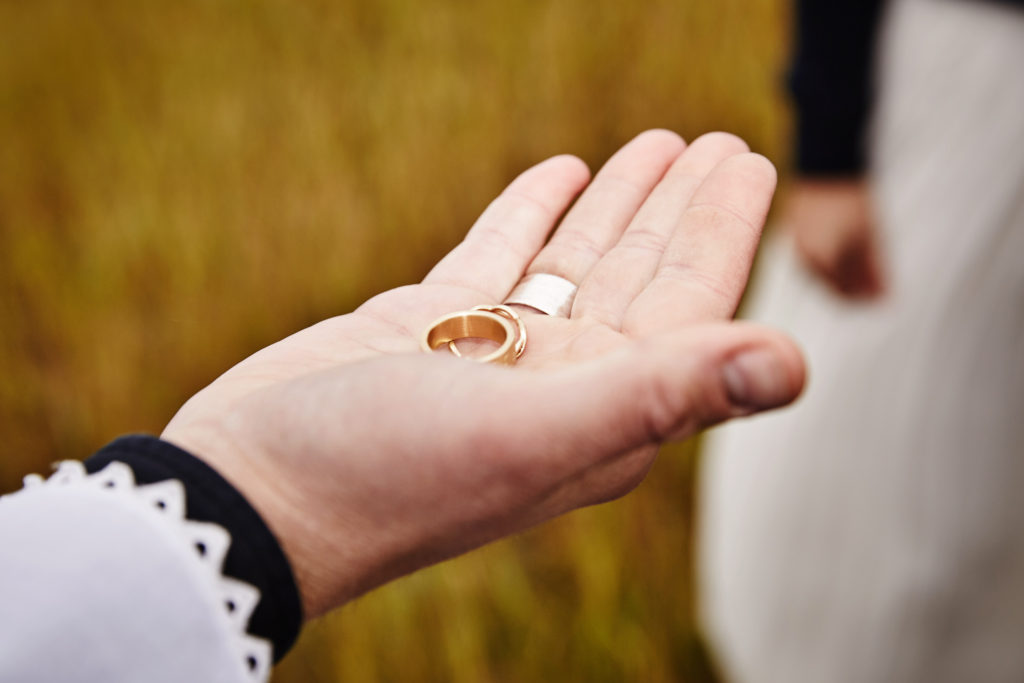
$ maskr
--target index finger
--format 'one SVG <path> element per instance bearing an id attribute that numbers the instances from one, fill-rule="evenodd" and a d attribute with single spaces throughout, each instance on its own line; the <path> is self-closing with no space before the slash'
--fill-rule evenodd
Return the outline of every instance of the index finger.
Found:
<path id="1" fill-rule="evenodd" d="M 440 261 L 423 280 L 424 284 L 444 284 L 470 289 L 480 292 L 482 301 L 500 302 L 522 275 L 524 270 L 544 244 L 545 240 L 571 202 L 589 181 L 589 170 L 584 162 L 569 154 L 548 159 L 522 173 L 488 206 L 461 243 Z"/>

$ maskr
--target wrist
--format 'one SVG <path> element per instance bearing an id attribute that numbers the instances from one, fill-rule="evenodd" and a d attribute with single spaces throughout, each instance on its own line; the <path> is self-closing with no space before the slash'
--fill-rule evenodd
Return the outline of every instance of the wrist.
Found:
<path id="1" fill-rule="evenodd" d="M 186 425 L 179 425 L 177 420 L 173 420 L 161 434 L 160 439 L 188 452 L 214 469 L 254 508 L 272 532 L 290 565 L 301 601 L 303 614 L 308 618 L 309 612 L 306 564 L 303 553 L 295 551 L 296 539 L 284 511 L 280 509 L 280 497 L 274 490 L 273 477 L 259 471 L 252 450 L 232 438 L 222 430 L 210 425 L 193 422 Z"/>
<path id="2" fill-rule="evenodd" d="M 330 500 L 329 493 L 302 487 L 291 477 L 292 472 L 308 472 L 309 468 L 290 470 L 275 465 L 289 462 L 289 455 L 270 453 L 218 426 L 192 423 L 185 425 L 172 421 L 160 437 L 195 454 L 217 470 L 246 499 L 265 521 L 277 540 L 292 569 L 305 620 L 317 617 L 357 596 L 375 585 L 369 578 L 374 575 L 374 546 L 370 543 L 353 541 L 359 536 L 349 524 L 330 518 L 323 501 Z"/>

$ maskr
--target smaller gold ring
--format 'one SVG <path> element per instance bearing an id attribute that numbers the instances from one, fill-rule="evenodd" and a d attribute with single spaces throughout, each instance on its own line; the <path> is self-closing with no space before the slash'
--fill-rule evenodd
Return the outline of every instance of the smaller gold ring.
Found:
<path id="1" fill-rule="evenodd" d="M 484 305 L 476 306 L 471 310 L 488 311 L 502 316 L 515 323 L 517 330 L 517 336 L 515 344 L 515 353 L 516 359 L 522 356 L 526 346 L 527 340 L 527 332 L 525 324 L 516 311 L 505 305 L 501 304 L 495 305 Z"/>
<path id="2" fill-rule="evenodd" d="M 504 315 L 487 310 L 475 309 L 448 314 L 437 319 L 429 326 L 421 339 L 421 348 L 425 351 L 430 352 L 460 339 L 469 338 L 478 338 L 490 340 L 498 344 L 499 348 L 487 355 L 474 359 L 480 362 L 513 365 L 522 351 L 517 351 L 517 343 L 520 337 L 517 328 L 509 318 Z"/>

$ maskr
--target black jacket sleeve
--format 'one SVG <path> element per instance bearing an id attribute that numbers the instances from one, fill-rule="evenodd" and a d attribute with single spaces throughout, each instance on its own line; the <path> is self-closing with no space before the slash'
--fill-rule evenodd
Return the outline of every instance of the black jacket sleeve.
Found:
<path id="1" fill-rule="evenodd" d="M 250 618 L 248 629 L 249 634 L 271 641 L 276 662 L 294 645 L 302 622 L 301 601 L 290 565 L 276 538 L 257 512 L 237 490 L 215 470 L 195 456 L 169 443 L 150 436 L 123 436 L 109 444 L 85 461 L 86 470 L 91 473 L 100 470 L 114 460 L 131 466 L 137 484 L 148 484 L 174 478 L 184 485 L 186 493 L 186 517 L 190 520 L 217 523 L 230 534 L 232 540 L 224 561 L 223 573 L 260 589 L 261 597 Z"/>
<path id="2" fill-rule="evenodd" d="M 795 46 L 789 81 L 796 109 L 796 169 L 805 175 L 834 176 L 854 175 L 863 171 L 865 166 L 864 137 L 872 102 L 872 62 L 883 0 L 797 0 L 794 31 Z"/>

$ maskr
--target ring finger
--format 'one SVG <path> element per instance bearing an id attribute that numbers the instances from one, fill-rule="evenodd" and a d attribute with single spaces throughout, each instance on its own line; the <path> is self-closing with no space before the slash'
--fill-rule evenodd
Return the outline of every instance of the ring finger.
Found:
<path id="1" fill-rule="evenodd" d="M 528 267 L 526 274 L 544 273 L 558 276 L 579 285 L 591 270 L 616 243 L 639 209 L 674 161 L 686 147 L 683 141 L 677 134 L 664 130 L 652 130 L 639 135 L 612 156 L 562 221 L 549 242 L 537 255 Z"/>
<path id="2" fill-rule="evenodd" d="M 574 315 L 590 317 L 615 329 L 620 329 L 624 317 L 633 301 L 654 277 L 663 254 L 684 211 L 698 187 L 715 166 L 727 157 L 749 151 L 745 142 L 736 136 L 725 133 L 709 133 L 698 138 L 679 156 L 635 215 L 619 241 L 591 271 L 580 285 L 573 310 Z"/>

